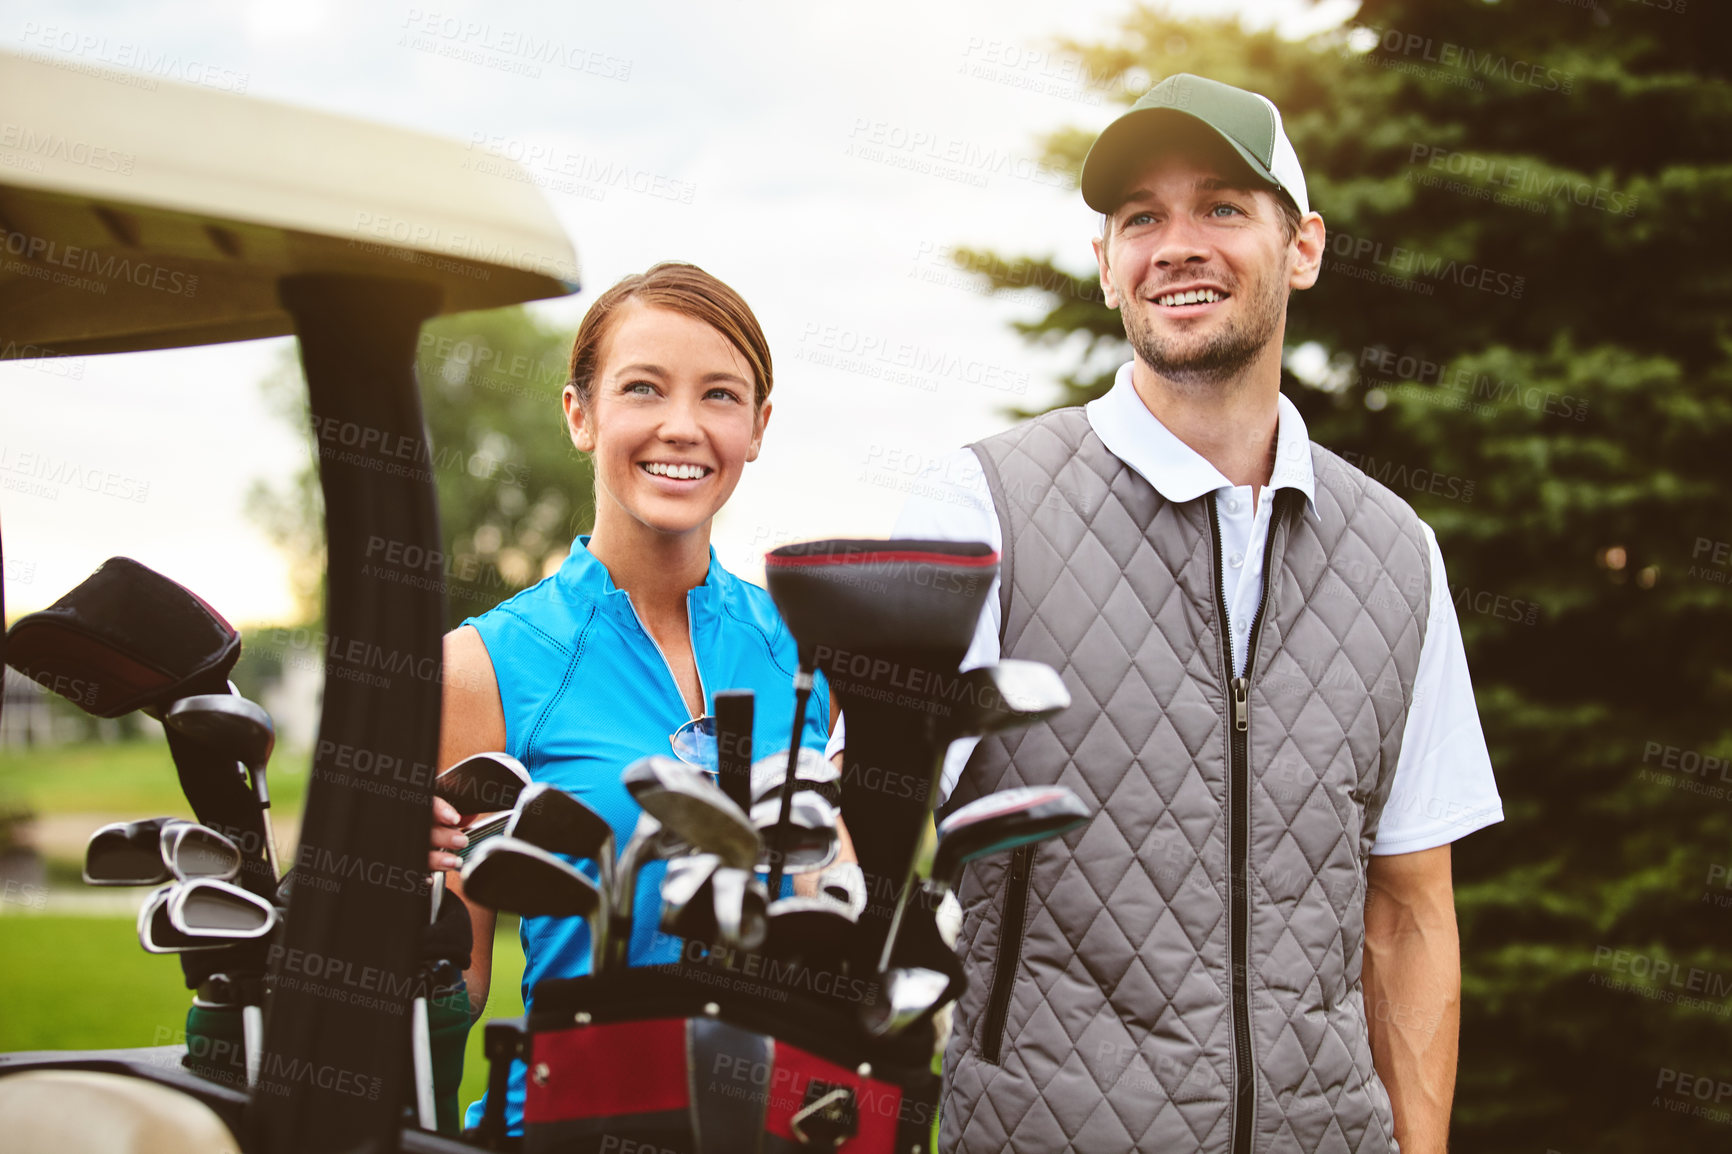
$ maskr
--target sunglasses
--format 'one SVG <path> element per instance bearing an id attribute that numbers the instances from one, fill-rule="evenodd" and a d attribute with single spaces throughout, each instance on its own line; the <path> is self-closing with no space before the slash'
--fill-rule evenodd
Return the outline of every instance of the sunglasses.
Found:
<path id="1" fill-rule="evenodd" d="M 668 737 L 674 755 L 681 761 L 705 771 L 714 778 L 718 775 L 719 759 L 715 717 L 710 714 L 690 720 Z"/>

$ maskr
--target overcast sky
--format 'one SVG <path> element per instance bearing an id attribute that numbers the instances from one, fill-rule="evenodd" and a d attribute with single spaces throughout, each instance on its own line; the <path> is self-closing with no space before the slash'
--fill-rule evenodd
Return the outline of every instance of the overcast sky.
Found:
<path id="1" fill-rule="evenodd" d="M 793 0 L 402 4 L 288 0 L 104 3 L 0 1 L 0 50 L 68 55 L 106 65 L 149 60 L 159 76 L 243 89 L 247 95 L 430 131 L 515 155 L 577 154 L 642 178 L 612 186 L 568 180 L 539 167 L 547 198 L 578 249 L 586 291 L 537 308 L 572 328 L 597 290 L 660 259 L 693 260 L 739 288 L 765 325 L 776 362 L 775 416 L 761 456 L 717 521 L 713 541 L 728 567 L 759 580 L 764 549 L 795 538 L 887 534 L 907 483 L 935 456 L 1007 425 L 1006 406 L 1044 403 L 1072 352 L 1028 349 L 1007 327 L 1035 302 L 985 298 L 947 260 L 954 245 L 1058 257 L 1073 269 L 1087 268 L 1095 220 L 1074 192 L 1038 165 L 1038 135 L 1065 124 L 1101 128 L 1118 104 L 1053 46 L 1055 40 L 1108 38 L 1128 7 L 1124 0 L 882 0 L 868 7 Z M 0 362 L 0 443 L 122 473 L 130 499 L 76 491 L 0 491 L 8 617 L 51 602 L 109 555 L 126 553 L 192 586 L 237 623 L 284 621 L 292 610 L 282 558 L 241 512 L 251 479 L 286 477 L 304 460 L 301 442 L 263 404 L 259 383 L 288 339 L 38 365 Z M 1352 0 L 1173 4 L 1184 11 L 1242 11 L 1254 25 L 1280 20 L 1288 32 L 1346 17 Z M 908 356 L 934 368 L 901 382 L 883 378 Z M 528 40 L 557 45 L 562 64 L 523 55 Z"/>

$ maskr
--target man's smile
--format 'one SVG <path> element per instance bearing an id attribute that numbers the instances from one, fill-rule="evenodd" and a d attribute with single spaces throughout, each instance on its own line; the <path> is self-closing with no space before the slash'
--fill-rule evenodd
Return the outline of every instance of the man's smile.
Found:
<path id="1" fill-rule="evenodd" d="M 1228 298 L 1230 294 L 1214 285 L 1193 285 L 1185 288 L 1168 290 L 1151 298 L 1156 305 L 1168 309 L 1180 309 L 1213 304 Z"/>

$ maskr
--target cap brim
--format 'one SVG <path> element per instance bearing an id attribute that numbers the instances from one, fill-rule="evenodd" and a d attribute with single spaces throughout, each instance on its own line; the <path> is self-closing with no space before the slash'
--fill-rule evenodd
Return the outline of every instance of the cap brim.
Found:
<path id="1" fill-rule="evenodd" d="M 1079 183 L 1085 203 L 1095 211 L 1110 215 L 1122 204 L 1126 187 L 1138 164 L 1146 162 L 1163 150 L 1197 141 L 1219 142 L 1241 161 L 1247 173 L 1258 183 L 1292 198 L 1254 155 L 1202 118 L 1180 109 L 1157 107 L 1130 111 L 1110 124 L 1094 142 L 1083 163 Z"/>

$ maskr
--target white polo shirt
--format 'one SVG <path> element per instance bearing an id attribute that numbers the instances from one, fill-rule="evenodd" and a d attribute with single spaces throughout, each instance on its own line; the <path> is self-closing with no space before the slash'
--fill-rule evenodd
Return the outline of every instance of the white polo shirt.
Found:
<path id="1" fill-rule="evenodd" d="M 1430 617 L 1419 660 L 1397 768 L 1372 852 L 1399 855 L 1443 845 L 1504 818 L 1476 707 L 1458 623 L 1434 532 L 1421 522 L 1430 553 Z M 1177 438 L 1145 406 L 1131 383 L 1131 364 L 1124 365 L 1107 394 L 1085 406 L 1091 427 L 1109 450 L 1146 479 L 1167 500 L 1179 504 L 1213 492 L 1220 526 L 1223 572 L 1235 670 L 1243 676 L 1248 635 L 1260 598 L 1265 546 L 1275 490 L 1295 487 L 1307 497 L 1305 516 L 1316 518 L 1315 487 L 1307 428 L 1297 410 L 1284 395 L 1278 399 L 1277 450 L 1270 480 L 1253 503 L 1251 486 L 1233 486 L 1211 463 Z M 999 520 L 976 455 L 965 448 L 943 458 L 906 502 L 891 535 L 897 538 L 984 541 L 997 551 L 1003 546 Z M 994 663 L 1001 657 L 999 581 L 995 578 L 962 668 Z M 945 759 L 938 798 L 949 796 L 979 738 L 953 741 Z M 845 723 L 839 720 L 828 749 L 832 755 L 845 745 Z"/>

